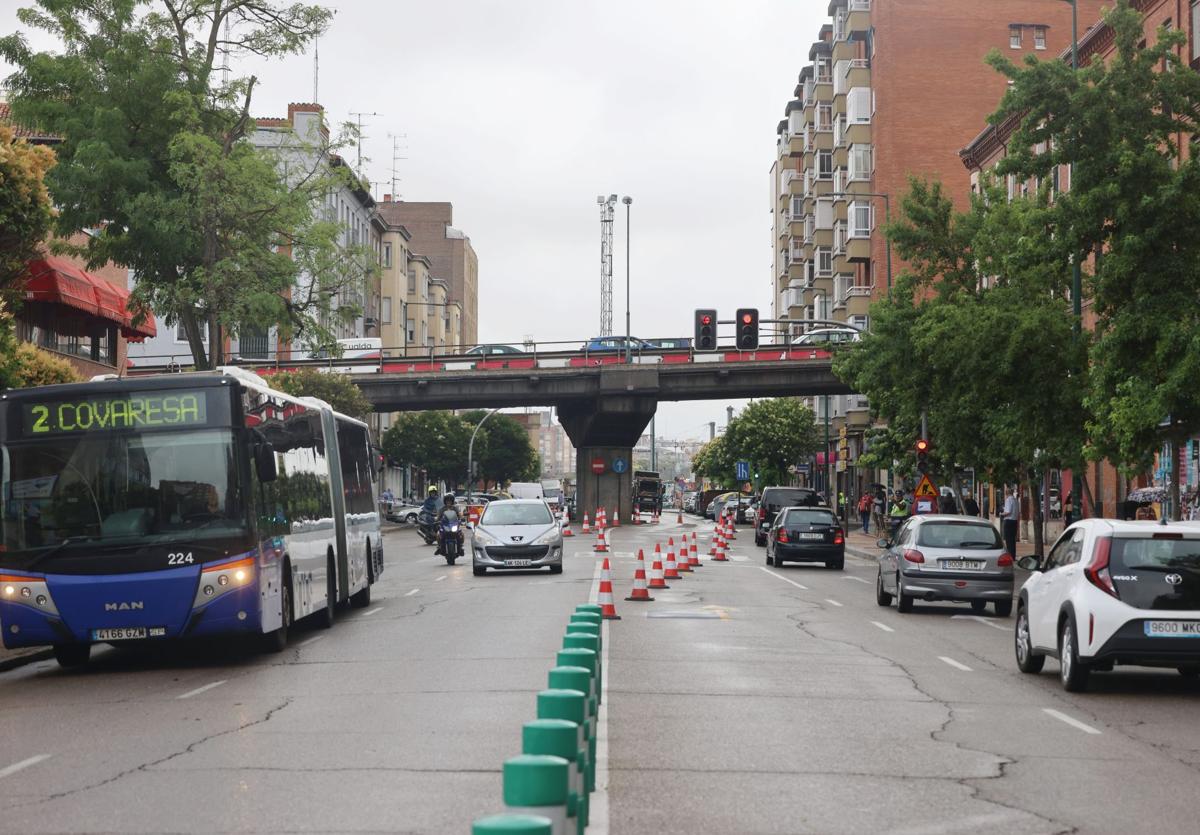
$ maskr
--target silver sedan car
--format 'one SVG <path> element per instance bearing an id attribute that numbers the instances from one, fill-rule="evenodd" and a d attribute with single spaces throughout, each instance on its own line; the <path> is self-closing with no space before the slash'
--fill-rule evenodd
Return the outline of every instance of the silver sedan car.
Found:
<path id="1" fill-rule="evenodd" d="M 880 539 L 878 545 L 885 550 L 879 559 L 876 594 L 879 606 L 890 606 L 895 597 L 900 612 L 911 612 L 915 600 L 969 602 L 974 611 L 982 612 L 990 600 L 998 616 L 1007 617 L 1011 614 L 1014 588 L 1013 556 L 1007 553 L 996 529 L 988 521 L 957 515 L 925 515 L 911 517 L 902 525 L 892 541 Z"/>
<path id="2" fill-rule="evenodd" d="M 488 503 L 472 535 L 473 572 L 477 576 L 483 576 L 488 569 L 530 569 L 549 567 L 551 574 L 562 573 L 563 540 L 561 526 L 543 500 L 499 500 Z"/>

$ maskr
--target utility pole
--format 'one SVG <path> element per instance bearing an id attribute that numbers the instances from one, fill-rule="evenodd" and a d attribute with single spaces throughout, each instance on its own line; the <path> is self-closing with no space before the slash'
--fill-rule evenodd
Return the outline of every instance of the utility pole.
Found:
<path id="1" fill-rule="evenodd" d="M 709 430 L 710 436 L 710 441 L 714 440 L 716 431 L 716 425 L 715 421 L 708 423 Z"/>

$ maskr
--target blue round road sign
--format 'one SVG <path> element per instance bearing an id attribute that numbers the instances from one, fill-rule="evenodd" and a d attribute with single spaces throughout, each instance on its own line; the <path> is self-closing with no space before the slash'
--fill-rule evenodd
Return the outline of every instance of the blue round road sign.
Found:
<path id="1" fill-rule="evenodd" d="M 612 461 L 611 468 L 614 473 L 621 474 L 627 471 L 628 467 L 628 462 L 622 458 L 616 458 Z"/>

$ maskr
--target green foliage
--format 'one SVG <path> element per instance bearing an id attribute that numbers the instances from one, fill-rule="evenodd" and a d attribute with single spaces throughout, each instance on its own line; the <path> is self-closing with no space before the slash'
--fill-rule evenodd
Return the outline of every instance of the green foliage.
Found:
<path id="1" fill-rule="evenodd" d="M 336 411 L 365 421 L 373 411 L 373 406 L 360 389 L 347 375 L 335 373 L 327 373 L 314 369 L 302 369 L 297 371 L 275 373 L 268 380 L 274 388 L 296 396 L 308 396 L 320 399 L 330 404 Z"/>
<path id="2" fill-rule="evenodd" d="M 0 55 L 19 68 L 10 78 L 14 119 L 63 135 L 58 164 L 47 178 L 51 193 L 62 209 L 56 225 L 64 236 L 84 227 L 99 230 L 80 251 L 93 265 L 111 260 L 131 267 L 137 280 L 136 297 L 168 323 L 182 322 L 198 368 L 220 363 L 224 336 L 248 327 L 276 327 L 283 337 L 314 346 L 331 342 L 333 325 L 362 311 L 348 301 L 372 274 L 374 260 L 365 246 L 340 247 L 337 227 L 318 212 L 329 191 L 343 185 L 358 186 L 345 166 L 330 163 L 339 144 L 322 135 L 290 138 L 278 157 L 245 142 L 254 125 L 249 115 L 256 78 L 233 77 L 225 83 L 214 69 L 226 50 L 231 55 L 281 56 L 300 51 L 327 27 L 332 13 L 320 6 L 245 0 L 40 0 L 35 7 L 17 13 L 24 24 L 48 32 L 61 43 L 61 53 L 34 52 L 18 33 L 0 39 Z M 208 356 L 200 334 L 202 321 L 208 322 L 214 356 Z M 230 21 L 230 43 L 222 36 L 226 21 Z"/>
<path id="3" fill-rule="evenodd" d="M 7 370 L 7 380 L 4 385 L 14 388 L 24 388 L 65 383 L 79 382 L 84 379 L 69 361 L 40 350 L 28 343 L 21 343 L 16 346 L 11 364 Z"/>
<path id="4" fill-rule="evenodd" d="M 55 156 L 48 148 L 32 145 L 14 138 L 14 131 L 8 126 L 0 125 L 0 295 L 11 301 L 30 260 L 36 258 L 51 226 L 52 216 L 51 203 L 43 178 L 55 163 Z"/>
<path id="5" fill-rule="evenodd" d="M 733 483 L 735 460 L 725 441 L 725 436 L 719 436 L 712 439 L 698 450 L 692 459 L 692 466 L 693 472 L 696 476 L 708 479 L 720 487 L 725 487 Z"/>
<path id="6" fill-rule="evenodd" d="M 522 424 L 507 415 L 495 413 L 485 422 L 476 437 L 474 455 L 479 467 L 479 475 L 485 482 L 498 484 L 514 481 L 531 481 L 540 479 L 541 473 L 540 459 L 530 443 L 528 432 Z M 462 413 L 461 418 L 472 432 L 487 413 L 481 409 Z M 465 460 L 467 451 L 464 447 L 463 455 Z"/>
<path id="7" fill-rule="evenodd" d="M 402 465 L 409 465 L 426 470 L 433 479 L 455 483 L 467 477 L 467 450 L 472 429 L 459 417 L 445 411 L 403 412 L 384 434 L 381 445 L 388 458 Z"/>
<path id="8" fill-rule="evenodd" d="M 747 460 L 751 465 L 751 472 L 757 474 L 757 483 L 764 485 L 787 484 L 791 477 L 787 470 L 789 466 L 806 460 L 821 444 L 813 412 L 795 398 L 778 398 L 753 401 L 729 423 L 724 437 L 726 445 L 734 460 Z"/>
<path id="9" fill-rule="evenodd" d="M 1178 440 L 1200 428 L 1200 304 L 1200 165 L 1195 147 L 1187 160 L 1179 158 L 1179 138 L 1200 134 L 1200 75 L 1186 67 L 1177 51 L 1187 41 L 1184 29 L 1159 29 L 1152 45 L 1143 47 L 1143 15 L 1126 0 L 1119 0 L 1104 18 L 1114 32 L 1115 52 L 1107 62 L 1093 61 L 1076 74 L 1059 62 L 1014 64 L 995 53 L 988 60 L 1010 79 L 1010 87 L 992 123 L 1017 115 L 1021 120 L 999 172 L 1020 177 L 1049 177 L 1055 166 L 1074 163 L 1070 190 L 1056 200 L 1059 239 L 1074 252 L 1098 254 L 1087 286 L 1096 319 L 1087 406 L 1090 413 L 1091 455 L 1109 457 L 1131 472 L 1147 469 L 1164 436 L 1160 424 L 1169 416 L 1173 422 L 1165 434 Z"/>

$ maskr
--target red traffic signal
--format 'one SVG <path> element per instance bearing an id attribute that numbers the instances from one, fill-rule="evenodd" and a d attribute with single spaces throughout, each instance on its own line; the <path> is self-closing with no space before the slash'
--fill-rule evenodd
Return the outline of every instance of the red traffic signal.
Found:
<path id="1" fill-rule="evenodd" d="M 759 342 L 759 310 L 750 308 L 737 309 L 736 320 L 737 324 L 736 347 L 741 350 L 754 350 L 758 348 Z"/>
<path id="2" fill-rule="evenodd" d="M 705 314 L 700 316 L 700 323 L 706 326 L 711 325 L 712 321 L 711 316 Z"/>
<path id="3" fill-rule="evenodd" d="M 717 311 L 713 309 L 696 309 L 694 315 L 694 335 L 693 346 L 696 351 L 712 351 L 717 349 L 717 335 L 716 331 L 717 319 Z"/>
<path id="4" fill-rule="evenodd" d="M 749 313 L 744 313 L 742 316 L 742 323 L 748 325 L 753 323 L 754 319 L 753 315 Z"/>
<path id="5" fill-rule="evenodd" d="M 930 442 L 924 439 L 920 439 L 915 443 L 915 448 L 918 453 L 927 453 L 930 448 Z"/>
<path id="6" fill-rule="evenodd" d="M 918 439 L 914 446 L 917 462 L 917 468 L 919 472 L 923 474 L 927 473 L 929 468 L 928 455 L 931 450 L 931 443 L 926 439 Z"/>

